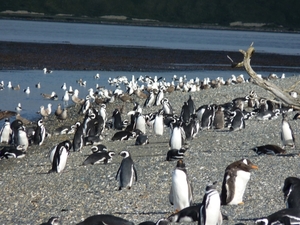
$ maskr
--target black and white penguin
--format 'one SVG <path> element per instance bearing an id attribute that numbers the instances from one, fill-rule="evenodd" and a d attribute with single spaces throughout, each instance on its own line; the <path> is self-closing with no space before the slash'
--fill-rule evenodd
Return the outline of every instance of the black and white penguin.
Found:
<path id="1" fill-rule="evenodd" d="M 232 163 L 226 168 L 222 185 L 221 199 L 222 205 L 231 205 L 244 204 L 243 201 L 243 196 L 246 189 L 247 184 L 250 179 L 251 173 L 250 173 L 252 169 L 257 169 L 259 168 L 250 161 L 251 160 L 246 159 L 242 159 Z"/>
<path id="2" fill-rule="evenodd" d="M 93 164 L 91 165 L 102 163 L 103 161 L 103 164 L 111 163 L 112 159 L 115 154 L 115 152 L 113 151 L 105 151 L 101 152 L 97 152 L 90 155 L 86 158 L 82 165 L 84 165 Z"/>
<path id="3" fill-rule="evenodd" d="M 163 135 L 164 127 L 164 121 L 163 123 L 164 118 L 163 113 L 164 113 L 163 109 L 160 109 L 156 115 L 154 120 L 153 127 L 153 131 L 155 135 L 163 136 L 161 135 Z"/>
<path id="4" fill-rule="evenodd" d="M 139 112 L 136 112 L 135 115 L 135 122 L 134 129 L 138 129 L 138 130 L 142 131 L 143 134 L 146 134 L 146 123 L 145 116 Z"/>
<path id="5" fill-rule="evenodd" d="M 149 144 L 149 139 L 147 135 L 145 134 L 141 134 L 137 136 L 136 140 L 135 145 L 142 145 Z"/>
<path id="6" fill-rule="evenodd" d="M 122 218 L 107 214 L 99 214 L 101 215 L 97 215 L 91 216 L 87 218 L 83 221 L 77 224 L 78 225 L 115 225 L 134 225 L 134 223 L 129 221 Z"/>
<path id="7" fill-rule="evenodd" d="M 295 120 L 300 119 L 300 113 L 296 113 L 293 118 L 293 120 Z"/>
<path id="8" fill-rule="evenodd" d="M 199 221 L 199 217 L 201 204 L 197 204 L 197 205 L 187 207 L 183 209 L 176 213 L 175 213 L 168 217 L 168 220 L 171 222 L 181 223 L 184 222 L 194 222 Z"/>
<path id="9" fill-rule="evenodd" d="M 223 129 L 225 125 L 225 123 L 224 108 L 222 106 L 218 106 L 216 112 L 215 110 L 215 114 L 213 122 L 213 127 L 216 129 Z"/>
<path id="10" fill-rule="evenodd" d="M 289 208 L 295 208 L 300 209 L 300 179 L 296 177 L 289 177 L 285 179 L 283 188 L 282 190 L 284 194 L 284 202 L 286 203 L 286 207 Z"/>
<path id="11" fill-rule="evenodd" d="M 182 149 L 177 150 L 179 149 L 172 149 L 167 152 L 166 162 L 167 161 L 172 161 L 182 159 L 184 158 L 184 153 L 185 153 L 187 149 L 181 148 Z"/>
<path id="12" fill-rule="evenodd" d="M 202 118 L 203 114 L 208 106 L 209 105 L 203 105 L 199 107 L 196 111 L 197 118 L 200 123 L 202 120 Z"/>
<path id="13" fill-rule="evenodd" d="M 180 122 L 175 122 L 177 123 L 171 123 L 170 129 L 171 135 L 169 142 L 169 145 L 171 149 L 181 149 L 182 147 L 184 137 L 183 139 L 183 137 L 184 131 L 182 127 Z"/>
<path id="14" fill-rule="evenodd" d="M 13 146 L 6 146 L 2 149 L 0 151 L 0 159 L 7 158 L 5 159 L 12 158 L 21 158 L 25 157 L 26 153 L 23 148 L 23 146 L 19 146 L 21 145 L 15 147 Z"/>
<path id="15" fill-rule="evenodd" d="M 221 213 L 221 203 L 220 196 L 217 190 L 216 191 L 215 183 L 212 185 L 210 185 L 206 187 L 206 191 L 200 208 L 200 213 L 199 218 L 198 225 L 221 225 L 223 220 L 223 217 Z"/>
<path id="16" fill-rule="evenodd" d="M 155 105 L 157 106 L 161 105 L 161 102 L 164 97 L 164 92 L 163 87 L 161 87 L 156 97 L 155 101 Z"/>
<path id="17" fill-rule="evenodd" d="M 21 120 L 17 119 L 13 121 L 10 126 L 11 126 L 12 132 L 12 144 L 17 145 L 18 139 L 17 141 L 18 137 L 17 134 L 20 127 L 23 127 L 23 122 Z"/>
<path id="18" fill-rule="evenodd" d="M 51 217 L 48 221 L 48 222 L 40 224 L 41 225 L 59 225 L 60 223 L 59 217 Z"/>
<path id="19" fill-rule="evenodd" d="M 288 209 L 283 209 L 276 212 L 266 217 L 259 219 L 258 218 L 255 222 L 256 225 L 279 225 L 283 225 L 300 224 L 300 209 L 298 208 L 290 208 Z"/>
<path id="20" fill-rule="evenodd" d="M 177 161 L 177 164 L 172 174 L 172 182 L 170 191 L 169 198 L 170 203 L 174 206 L 175 212 L 177 212 L 191 205 L 193 201 L 193 189 L 190 181 L 189 181 L 185 164 L 182 159 L 181 159 Z"/>
<path id="21" fill-rule="evenodd" d="M 283 148 L 286 148 L 284 147 L 288 146 L 292 148 L 295 148 L 295 142 L 294 133 L 291 127 L 291 126 L 288 121 L 287 114 L 283 113 L 285 114 L 282 114 L 283 117 L 281 127 L 281 139 Z"/>
<path id="22" fill-rule="evenodd" d="M 180 117 L 182 122 L 184 123 L 188 123 L 190 119 L 191 113 L 187 102 L 184 102 L 184 105 L 182 107 Z"/>
<path id="23" fill-rule="evenodd" d="M 169 223 L 170 222 L 166 219 L 160 219 L 156 222 L 148 221 L 146 221 L 138 224 L 141 225 L 168 225 Z"/>
<path id="24" fill-rule="evenodd" d="M 123 159 L 119 168 L 116 175 L 116 179 L 119 179 L 119 190 L 121 190 L 123 188 L 131 189 L 131 187 L 133 183 L 134 180 L 137 181 L 137 172 L 133 161 L 128 151 L 124 150 L 125 151 L 121 151 L 119 155 L 120 155 L 124 158 Z"/>
<path id="25" fill-rule="evenodd" d="M 106 146 L 102 144 L 97 144 L 99 145 L 93 146 L 92 145 L 91 150 L 93 153 L 100 152 L 107 152 L 108 150 Z"/>
<path id="26" fill-rule="evenodd" d="M 150 93 L 144 104 L 144 107 L 152 107 L 154 105 L 155 101 L 156 97 L 155 99 L 155 95 L 153 91 L 151 90 L 150 89 Z"/>
<path id="27" fill-rule="evenodd" d="M 66 165 L 67 159 L 70 151 L 72 147 L 72 143 L 68 140 L 67 140 L 60 143 L 56 146 L 50 151 L 50 161 L 52 164 L 52 169 L 48 172 L 55 172 L 59 173 L 63 171 Z"/>
<path id="28" fill-rule="evenodd" d="M 45 139 L 46 135 L 46 130 L 42 119 L 39 119 L 37 122 L 37 126 L 34 132 L 34 135 L 33 140 L 35 145 L 42 145 Z"/>
<path id="29" fill-rule="evenodd" d="M 16 135 L 16 140 L 15 145 L 17 145 L 17 146 L 19 145 L 24 147 L 22 148 L 26 151 L 29 146 L 29 141 L 27 135 L 26 129 L 25 126 L 22 126 L 18 128 Z"/>
<path id="30" fill-rule="evenodd" d="M 215 105 L 207 105 L 203 112 L 203 113 L 201 117 L 201 126 L 200 124 L 201 130 L 205 130 L 210 129 L 212 128 L 215 115 Z M 198 115 L 197 116 L 198 118 Z"/>
<path id="31" fill-rule="evenodd" d="M 113 120 L 112 125 L 113 125 L 113 129 L 122 130 L 123 128 L 123 123 L 121 117 L 120 111 L 117 109 L 115 109 L 112 116 Z"/>
<path id="32" fill-rule="evenodd" d="M 84 145 L 84 137 L 83 124 L 80 124 L 79 122 L 77 123 L 76 124 L 77 127 L 73 138 L 73 149 L 74 153 L 76 151 L 80 151 Z"/>
<path id="33" fill-rule="evenodd" d="M 200 127 L 198 120 L 195 120 L 197 119 L 193 117 L 196 115 L 192 115 L 189 123 L 188 124 L 184 123 L 183 123 L 182 127 L 185 133 L 186 138 L 187 140 L 195 138 L 199 131 Z"/>
<path id="34" fill-rule="evenodd" d="M 231 122 L 230 129 L 232 131 L 237 131 L 245 128 L 245 125 L 244 116 L 241 110 L 240 109 L 236 109 L 236 110 L 232 112 Z"/>
<path id="35" fill-rule="evenodd" d="M 2 128 L 1 127 L 0 136 L 0 143 L 7 143 L 7 144 L 11 142 L 12 131 L 10 122 L 9 118 L 6 118 Z"/>
<path id="36" fill-rule="evenodd" d="M 276 145 L 262 145 L 264 146 L 259 146 L 252 149 L 253 150 L 259 155 L 264 154 L 268 155 L 272 155 L 285 154 L 286 151 L 280 147 Z"/>
<path id="37" fill-rule="evenodd" d="M 162 103 L 163 108 L 164 112 L 164 114 L 169 115 L 173 115 L 174 111 L 172 106 L 168 99 L 166 98 L 164 98 L 161 103 Z"/>
<path id="38" fill-rule="evenodd" d="M 135 132 L 125 131 L 118 131 L 120 132 L 116 132 L 113 136 L 111 140 L 114 141 L 118 141 L 127 140 L 131 138 L 135 138 L 136 137 L 136 133 Z"/>
<path id="39" fill-rule="evenodd" d="M 187 102 L 189 108 L 190 114 L 195 114 L 195 109 L 194 102 L 191 95 L 189 95 L 189 98 Z"/>

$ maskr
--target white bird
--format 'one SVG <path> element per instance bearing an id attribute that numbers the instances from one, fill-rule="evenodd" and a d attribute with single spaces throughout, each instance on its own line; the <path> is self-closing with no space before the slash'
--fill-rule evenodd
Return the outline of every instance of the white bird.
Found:
<path id="1" fill-rule="evenodd" d="M 63 83 L 63 86 L 62 84 L 61 89 L 66 90 L 67 89 L 66 84 L 67 83 Z"/>
<path id="2" fill-rule="evenodd" d="M 12 86 L 11 81 L 8 81 L 7 88 L 12 88 Z"/>
<path id="3" fill-rule="evenodd" d="M 100 78 L 100 74 L 98 72 L 94 77 L 95 79 L 99 79 Z"/>
<path id="4" fill-rule="evenodd" d="M 15 108 L 19 113 L 22 109 L 21 103 L 18 103 L 17 107 Z"/>
<path id="5" fill-rule="evenodd" d="M 51 70 L 49 70 L 46 68 L 43 69 L 44 73 L 45 74 L 54 72 Z"/>
<path id="6" fill-rule="evenodd" d="M 65 106 L 68 106 L 68 102 L 70 98 L 69 96 L 69 92 L 66 90 L 65 89 L 65 93 L 62 99 L 64 103 Z"/>
<path id="7" fill-rule="evenodd" d="M 30 88 L 28 86 L 25 90 L 24 88 L 24 92 L 27 94 L 30 94 Z"/>

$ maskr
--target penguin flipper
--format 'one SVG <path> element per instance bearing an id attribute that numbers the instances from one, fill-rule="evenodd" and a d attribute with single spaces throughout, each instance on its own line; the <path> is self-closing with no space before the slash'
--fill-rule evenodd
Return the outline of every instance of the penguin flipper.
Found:
<path id="1" fill-rule="evenodd" d="M 173 194 L 172 185 L 170 190 L 169 197 L 169 201 L 171 205 L 174 205 L 173 200 Z"/>
<path id="2" fill-rule="evenodd" d="M 115 179 L 118 180 L 118 177 L 120 173 L 121 168 L 121 164 L 117 172 Z"/>
<path id="3" fill-rule="evenodd" d="M 137 172 L 135 166 L 133 166 L 133 167 L 135 178 L 136 183 L 138 178 L 137 177 Z"/>

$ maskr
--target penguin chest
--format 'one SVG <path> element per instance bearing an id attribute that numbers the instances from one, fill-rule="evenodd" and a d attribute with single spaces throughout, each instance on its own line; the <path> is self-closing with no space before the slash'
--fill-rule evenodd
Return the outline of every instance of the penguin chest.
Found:
<path id="1" fill-rule="evenodd" d="M 11 130 L 10 125 L 5 125 L 5 128 L 4 126 L 1 132 L 0 141 L 2 143 L 8 143 L 10 139 L 10 134 L 12 133 Z"/>
<path id="2" fill-rule="evenodd" d="M 250 178 L 250 172 L 247 172 L 240 170 L 238 172 L 237 170 L 237 175 L 233 183 L 234 187 L 231 187 L 227 185 L 229 184 L 225 185 L 227 186 L 227 193 L 229 192 L 233 197 L 231 201 L 227 204 L 232 205 L 238 204 L 242 202 L 243 202 L 243 196 L 246 189 L 247 184 Z"/>
<path id="3" fill-rule="evenodd" d="M 64 170 L 64 169 L 66 165 L 68 154 L 67 150 L 64 147 L 63 149 L 60 153 L 58 157 L 59 157 L 59 163 L 57 165 L 57 173 L 59 173 Z"/>
<path id="4" fill-rule="evenodd" d="M 292 130 L 291 131 L 289 124 L 285 122 L 282 125 L 282 140 L 284 145 L 290 143 L 288 142 L 292 142 L 293 141 L 293 137 Z"/>
<path id="5" fill-rule="evenodd" d="M 18 145 L 24 145 L 24 148 L 27 149 L 29 144 L 26 132 L 22 131 L 19 131 L 18 134 Z"/>
<path id="6" fill-rule="evenodd" d="M 163 117 L 161 116 L 157 116 L 155 119 L 153 126 L 154 134 L 157 135 L 163 135 L 163 131 L 164 127 L 163 122 Z"/>
<path id="7" fill-rule="evenodd" d="M 146 124 L 145 120 L 143 116 L 139 116 L 136 120 L 136 129 L 140 129 L 138 130 L 142 131 L 145 135 L 146 131 Z"/>
<path id="8" fill-rule="evenodd" d="M 173 201 L 174 207 L 176 210 L 180 210 L 189 206 L 190 206 L 189 193 L 189 186 L 187 180 L 187 178 L 186 173 L 180 170 L 176 170 L 173 172 L 172 181 L 172 187 Z"/>
<path id="9" fill-rule="evenodd" d="M 210 195 L 209 200 L 201 211 L 201 218 L 203 222 L 202 224 L 205 225 L 216 225 L 220 223 L 218 223 L 221 219 L 220 207 L 221 203 L 220 198 L 218 192 L 215 192 Z"/>
<path id="10" fill-rule="evenodd" d="M 171 149 L 179 149 L 177 150 L 181 149 L 182 145 L 182 141 L 181 132 L 179 128 L 175 127 L 173 130 L 170 141 L 170 145 Z"/>

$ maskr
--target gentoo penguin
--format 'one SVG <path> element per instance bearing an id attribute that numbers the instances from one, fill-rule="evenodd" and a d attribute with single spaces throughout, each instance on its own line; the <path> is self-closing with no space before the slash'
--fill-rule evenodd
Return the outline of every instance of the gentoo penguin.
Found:
<path id="1" fill-rule="evenodd" d="M 189 181 L 185 164 L 182 159 L 181 159 L 177 161 L 177 163 L 176 167 L 174 170 L 172 174 L 172 182 L 170 191 L 169 198 L 170 203 L 174 206 L 175 212 L 177 212 L 191 205 L 193 201 L 193 189 L 190 181 Z"/>
<path id="2" fill-rule="evenodd" d="M 154 105 L 155 101 L 155 95 L 153 91 L 151 90 L 150 89 L 150 93 L 144 104 L 144 107 L 152 107 Z"/>
<path id="3" fill-rule="evenodd" d="M 247 184 L 250 179 L 250 175 L 251 175 L 250 171 L 253 169 L 257 169 L 259 168 L 250 161 L 251 160 L 245 159 L 241 159 L 229 165 L 225 170 L 225 172 L 222 186 L 221 199 L 222 205 L 231 205 L 244 204 L 243 201 L 243 196 L 246 189 Z"/>
<path id="4" fill-rule="evenodd" d="M 118 131 L 120 132 L 116 132 L 112 138 L 111 140 L 114 141 L 118 141 L 127 140 L 131 138 L 135 138 L 136 135 L 135 132 L 125 131 Z"/>
<path id="5" fill-rule="evenodd" d="M 116 179 L 119 179 L 119 190 L 121 190 L 123 188 L 131 189 L 131 187 L 133 183 L 134 180 L 137 181 L 137 172 L 133 161 L 131 157 L 129 152 L 125 150 L 124 150 L 119 153 L 119 156 L 120 154 L 123 158 L 123 159 L 119 168 L 116 175 Z"/>
<path id="6" fill-rule="evenodd" d="M 181 223 L 184 222 L 194 222 L 199 221 L 199 217 L 201 204 L 198 204 L 194 206 L 190 206 L 183 209 L 176 213 L 175 213 L 168 217 L 168 220 L 171 222 Z"/>
<path id="7" fill-rule="evenodd" d="M 237 131 L 245 128 L 245 125 L 244 116 L 241 110 L 240 109 L 236 109 L 236 110 L 232 112 L 231 122 L 230 129 L 232 131 Z"/>
<path id="8" fill-rule="evenodd" d="M 282 114 L 283 117 L 281 127 L 281 138 L 283 149 L 287 146 L 292 147 L 290 148 L 295 148 L 295 142 L 294 133 L 288 121 L 287 114 L 283 113 L 285 114 Z"/>
<path id="9" fill-rule="evenodd" d="M 6 117 L 5 122 L 2 128 L 1 127 L 0 136 L 0 143 L 8 143 L 6 144 L 10 143 L 11 139 L 12 131 L 9 119 L 7 118 Z"/>
<path id="10" fill-rule="evenodd" d="M 283 225 L 300 224 L 300 212 L 299 208 L 290 208 L 288 209 L 283 209 L 276 212 L 266 217 L 259 219 L 258 218 L 255 222 L 255 224 L 260 225 Z"/>
<path id="11" fill-rule="evenodd" d="M 156 115 L 154 120 L 153 127 L 153 131 L 155 135 L 157 135 L 162 136 L 163 134 L 164 128 L 164 124 L 163 119 L 164 119 L 163 115 L 164 111 L 163 109 L 160 109 Z"/>
<path id="12" fill-rule="evenodd" d="M 112 159 L 115 154 L 115 152 L 113 151 L 103 151 L 101 152 L 97 152 L 90 155 L 86 158 L 82 165 L 85 165 L 92 164 L 92 165 L 101 163 L 102 161 L 104 164 L 111 163 Z"/>
<path id="13" fill-rule="evenodd" d="M 23 148 L 24 147 L 20 145 L 15 147 L 13 146 L 6 146 L 2 149 L 0 151 L 0 159 L 7 158 L 5 159 L 12 158 L 21 158 L 25 157 L 26 153 Z"/>
<path id="14" fill-rule="evenodd" d="M 224 114 L 224 110 L 222 106 L 218 106 L 216 112 L 215 110 L 215 114 L 213 122 L 213 127 L 216 129 L 223 129 L 224 127 L 225 121 Z"/>
<path id="15" fill-rule="evenodd" d="M 40 224 L 41 225 L 60 225 L 59 217 L 52 217 L 47 221 L 49 222 Z"/>
<path id="16" fill-rule="evenodd" d="M 286 151 L 280 147 L 276 145 L 262 145 L 264 146 L 259 146 L 252 149 L 253 150 L 259 155 L 263 154 L 270 155 L 285 154 Z"/>
<path id="17" fill-rule="evenodd" d="M 67 159 L 72 146 L 71 142 L 68 140 L 67 140 L 60 143 L 56 146 L 50 151 L 50 161 L 52 164 L 52 169 L 48 172 L 55 172 L 59 173 L 63 171 L 66 165 Z"/>
<path id="18" fill-rule="evenodd" d="M 300 179 L 296 177 L 289 177 L 285 179 L 283 188 L 282 190 L 284 194 L 284 202 L 286 203 L 286 207 L 289 208 L 295 208 L 300 209 Z"/>
<path id="19" fill-rule="evenodd" d="M 83 221 L 77 224 L 78 225 L 134 225 L 134 223 L 129 221 L 122 218 L 107 214 L 99 214 L 101 215 L 97 215 L 91 216 L 87 218 Z"/>
<path id="20" fill-rule="evenodd" d="M 34 132 L 34 138 L 33 136 L 34 144 L 37 145 L 42 145 L 45 139 L 46 135 L 46 130 L 42 119 L 41 119 L 37 121 L 37 126 Z"/>
<path id="21" fill-rule="evenodd" d="M 223 220 L 223 218 L 221 212 L 221 203 L 220 196 L 217 190 L 216 191 L 215 183 L 212 185 L 210 185 L 206 187 L 206 191 L 200 208 L 200 213 L 199 218 L 198 225 L 221 225 Z"/>
<path id="22" fill-rule="evenodd" d="M 180 159 L 183 159 L 184 157 L 184 153 L 185 153 L 187 149 L 181 148 L 182 149 L 177 150 L 179 149 L 172 149 L 167 152 L 166 162 L 167 161 L 172 161 Z"/>
<path id="23" fill-rule="evenodd" d="M 182 132 L 184 132 L 181 126 L 181 123 L 179 122 L 175 122 L 177 123 L 171 123 L 170 130 L 171 128 L 171 136 L 169 141 L 169 145 L 171 149 L 181 149 L 182 147 L 183 141 Z"/>

